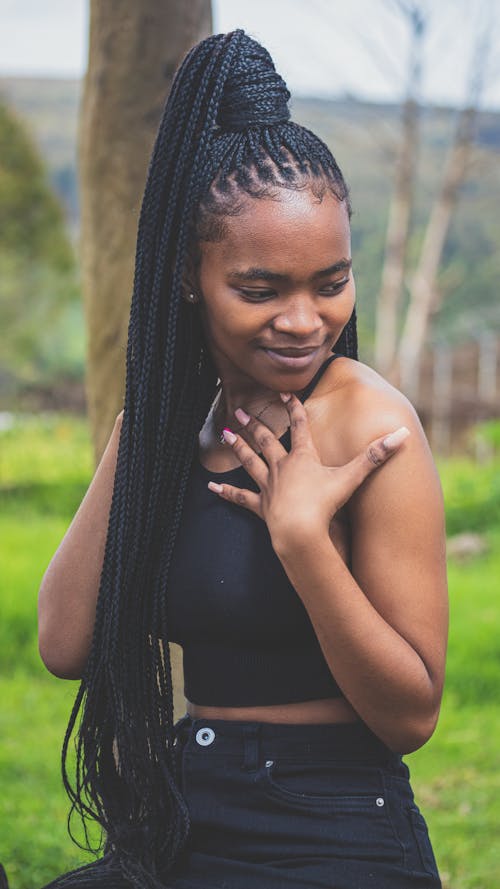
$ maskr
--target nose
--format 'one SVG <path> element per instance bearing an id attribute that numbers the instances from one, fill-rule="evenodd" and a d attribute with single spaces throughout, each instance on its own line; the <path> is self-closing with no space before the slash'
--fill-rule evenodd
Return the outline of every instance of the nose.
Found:
<path id="1" fill-rule="evenodd" d="M 323 323 L 312 298 L 305 296 L 303 297 L 299 296 L 289 300 L 284 310 L 274 319 L 273 324 L 274 329 L 279 332 L 291 334 L 301 338 L 314 338 L 314 334 L 322 328 Z"/>

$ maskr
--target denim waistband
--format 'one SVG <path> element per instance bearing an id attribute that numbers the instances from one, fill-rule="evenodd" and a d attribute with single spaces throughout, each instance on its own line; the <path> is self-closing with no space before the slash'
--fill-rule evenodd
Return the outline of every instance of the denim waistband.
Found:
<path id="1" fill-rule="evenodd" d="M 230 720 L 192 717 L 187 713 L 175 723 L 174 731 L 177 741 L 192 752 L 215 756 L 219 755 L 241 757 L 251 748 L 262 757 L 318 757 L 340 761 L 392 766 L 401 765 L 401 755 L 390 750 L 363 722 L 318 724 L 306 723 L 274 723 L 250 720 Z"/>

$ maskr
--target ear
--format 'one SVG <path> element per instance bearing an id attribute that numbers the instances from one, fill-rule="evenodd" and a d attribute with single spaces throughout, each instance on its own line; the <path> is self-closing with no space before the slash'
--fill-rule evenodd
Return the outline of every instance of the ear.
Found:
<path id="1" fill-rule="evenodd" d="M 197 272 L 192 254 L 190 254 L 187 258 L 182 278 L 182 288 L 183 298 L 187 300 L 190 303 L 198 302 L 201 300 L 200 289 Z"/>

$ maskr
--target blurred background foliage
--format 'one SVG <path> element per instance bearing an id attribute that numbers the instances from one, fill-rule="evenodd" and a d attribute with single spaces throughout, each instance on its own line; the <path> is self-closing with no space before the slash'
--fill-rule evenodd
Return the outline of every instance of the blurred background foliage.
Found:
<path id="1" fill-rule="evenodd" d="M 55 679 L 42 667 L 37 648 L 36 601 L 40 581 L 86 490 L 92 474 L 92 448 L 86 419 L 64 412 L 21 416 L 0 415 L 4 427 L 0 431 L 0 559 L 2 566 L 2 594 L 0 598 L 0 788 L 0 858 L 9 876 L 11 889 L 38 889 L 54 876 L 89 858 L 71 843 L 65 828 L 69 806 L 62 787 L 59 767 L 62 739 L 78 683 Z M 472 435 L 495 440 L 495 451 L 483 467 L 465 456 L 438 462 L 445 496 L 450 547 L 461 540 L 463 544 L 450 550 L 449 565 L 451 624 L 446 686 L 440 720 L 434 736 L 423 749 L 406 758 L 412 773 L 415 793 L 428 821 L 445 889 L 498 889 L 500 797 L 499 711 L 497 705 L 500 662 L 500 613 L 497 605 L 500 570 L 500 422 L 476 429 Z"/>
<path id="2" fill-rule="evenodd" d="M 0 327 L 3 332 L 0 356 L 0 394 L 14 393 L 24 386 L 41 382 L 59 384 L 67 376 L 81 381 L 84 371 L 84 346 L 82 338 L 82 314 L 75 251 L 68 234 L 63 206 L 50 181 L 44 161 L 25 123 L 5 102 L 0 102 Z"/>
<path id="3" fill-rule="evenodd" d="M 13 395 L 60 386 L 60 400 L 65 401 L 64 389 L 83 387 L 85 343 L 82 305 L 79 296 L 77 246 L 79 227 L 76 151 L 79 81 L 2 78 L 0 85 L 4 98 L 0 113 L 0 214 L 0 328 L 6 333 L 0 355 L 1 395 L 4 405 L 13 405 Z M 325 100 L 298 98 L 292 101 L 292 117 L 322 135 L 332 149 L 351 186 L 354 211 L 352 222 L 354 269 L 356 275 L 362 360 L 372 362 L 376 302 L 380 281 L 390 193 L 394 170 L 394 154 L 400 120 L 398 106 L 362 102 L 355 99 Z M 500 272 L 500 218 L 497 211 L 500 194 L 500 114 L 483 110 L 479 115 L 472 165 L 452 222 L 439 279 L 441 304 L 434 316 L 430 341 L 454 344 L 486 330 L 500 330 L 500 308 L 496 287 Z M 418 256 L 430 203 L 439 185 L 442 167 L 458 110 L 431 106 L 421 108 L 421 147 L 418 164 L 416 196 L 409 260 Z M 83 407 L 81 389 L 76 401 Z"/>

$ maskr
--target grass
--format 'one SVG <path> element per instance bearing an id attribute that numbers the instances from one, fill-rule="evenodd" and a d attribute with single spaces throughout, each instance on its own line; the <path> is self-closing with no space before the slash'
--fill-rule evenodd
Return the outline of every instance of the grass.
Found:
<path id="1" fill-rule="evenodd" d="M 71 842 L 65 829 L 68 807 L 60 776 L 60 747 L 78 683 L 59 681 L 45 671 L 38 657 L 36 638 L 36 597 L 41 578 L 85 491 L 92 473 L 91 451 L 85 422 L 64 417 L 25 420 L 0 433 L 0 493 L 3 499 L 0 520 L 0 558 L 2 562 L 2 589 L 0 601 L 0 733 L 0 858 L 7 871 L 12 889 L 38 889 L 56 875 L 89 859 Z M 500 569 L 499 462 L 480 467 L 466 460 L 453 460 L 440 465 L 447 505 L 448 531 L 474 530 L 483 532 L 490 547 L 487 553 L 468 562 L 449 565 L 451 624 L 446 688 L 440 721 L 434 736 L 423 749 L 406 758 L 412 774 L 415 795 L 427 819 L 445 889 L 498 889 L 500 798 L 500 714 L 497 705 L 500 658 L 500 618 L 497 605 L 497 591 Z"/>
<path id="2" fill-rule="evenodd" d="M 12 889 L 38 889 L 59 873 L 90 859 L 70 841 L 66 829 L 68 802 L 63 789 L 59 764 L 62 739 L 77 683 L 63 683 L 48 675 L 41 668 L 30 676 L 21 671 L 0 679 L 0 693 L 2 704 L 0 719 L 0 730 L 2 741 L 0 748 L 0 822 L 1 828 L 0 855 L 7 872 Z"/>
<path id="3" fill-rule="evenodd" d="M 449 580 L 451 613 L 446 686 L 440 719 L 434 736 L 423 749 L 406 758 L 412 774 L 415 793 L 427 819 L 445 889 L 497 889 L 500 857 L 500 838 L 498 834 L 500 815 L 500 754 L 498 743 L 500 716 L 497 703 L 500 654 L 499 634 L 500 618 L 497 603 L 498 580 L 500 576 L 500 528 L 488 533 L 489 553 L 464 565 L 449 564 Z"/>

